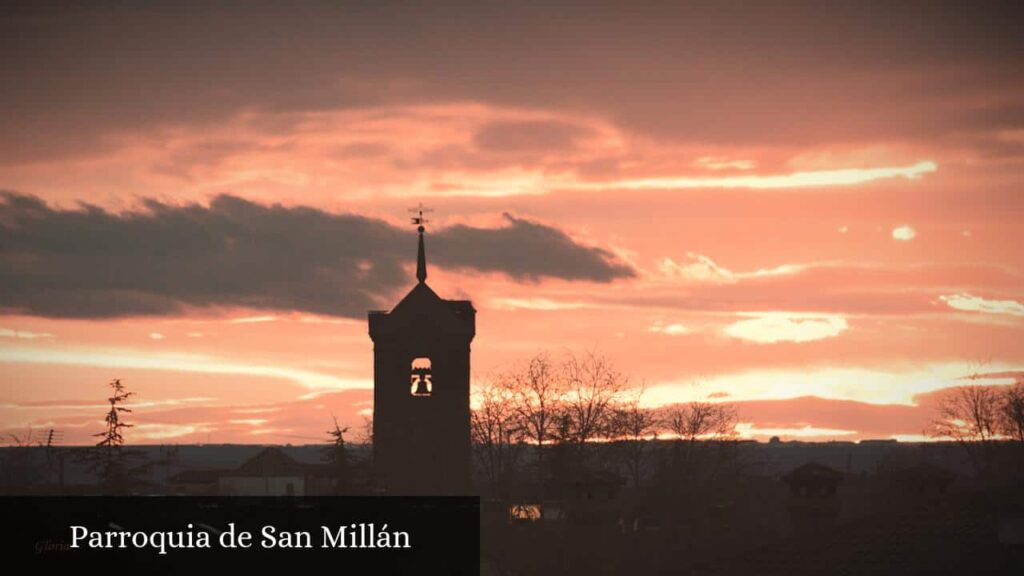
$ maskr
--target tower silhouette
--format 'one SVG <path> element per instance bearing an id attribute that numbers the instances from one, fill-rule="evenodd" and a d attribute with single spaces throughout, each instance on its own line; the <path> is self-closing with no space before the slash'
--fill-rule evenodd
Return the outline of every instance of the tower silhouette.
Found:
<path id="1" fill-rule="evenodd" d="M 413 220 L 418 232 L 417 285 L 390 311 L 369 311 L 369 334 L 374 343 L 374 398 L 373 443 L 374 465 L 378 485 L 391 494 L 466 494 L 470 487 L 470 344 L 475 334 L 475 310 L 470 301 L 444 300 L 427 285 L 423 208 Z"/>

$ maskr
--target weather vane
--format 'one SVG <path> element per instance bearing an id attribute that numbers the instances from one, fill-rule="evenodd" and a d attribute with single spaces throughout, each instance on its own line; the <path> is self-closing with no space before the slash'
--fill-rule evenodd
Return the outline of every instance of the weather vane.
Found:
<path id="1" fill-rule="evenodd" d="M 410 208 L 408 212 L 416 214 L 411 220 L 413 224 L 417 225 L 418 232 L 423 232 L 425 223 L 430 222 L 423 214 L 432 213 L 433 209 L 425 207 L 421 201 L 417 207 Z"/>

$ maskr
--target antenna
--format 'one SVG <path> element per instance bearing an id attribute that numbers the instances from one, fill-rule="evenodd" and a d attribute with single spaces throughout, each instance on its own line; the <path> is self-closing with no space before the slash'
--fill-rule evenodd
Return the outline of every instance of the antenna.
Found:
<path id="1" fill-rule="evenodd" d="M 64 438 L 64 431 L 51 428 L 47 434 L 46 447 L 53 447 L 63 442 Z"/>

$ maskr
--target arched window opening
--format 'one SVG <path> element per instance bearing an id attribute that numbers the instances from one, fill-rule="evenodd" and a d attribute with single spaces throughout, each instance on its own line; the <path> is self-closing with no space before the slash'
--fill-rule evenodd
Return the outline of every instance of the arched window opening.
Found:
<path id="1" fill-rule="evenodd" d="M 419 357 L 412 360 L 411 373 L 411 382 L 410 393 L 414 396 L 430 396 L 432 393 L 432 383 L 431 362 L 429 358 L 423 357 Z"/>

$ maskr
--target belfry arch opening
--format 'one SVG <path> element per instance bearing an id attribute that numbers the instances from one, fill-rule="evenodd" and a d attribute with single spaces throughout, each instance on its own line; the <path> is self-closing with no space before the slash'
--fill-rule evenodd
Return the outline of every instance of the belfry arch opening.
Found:
<path id="1" fill-rule="evenodd" d="M 411 379 L 410 394 L 413 396 L 424 397 L 428 397 L 432 395 L 432 367 L 431 360 L 426 357 L 418 357 L 412 360 L 410 381 Z"/>

